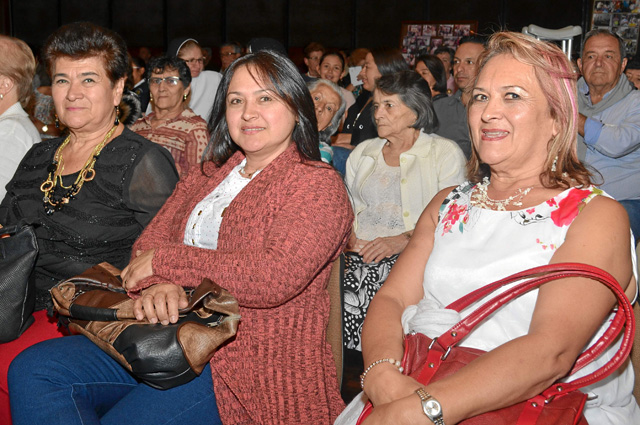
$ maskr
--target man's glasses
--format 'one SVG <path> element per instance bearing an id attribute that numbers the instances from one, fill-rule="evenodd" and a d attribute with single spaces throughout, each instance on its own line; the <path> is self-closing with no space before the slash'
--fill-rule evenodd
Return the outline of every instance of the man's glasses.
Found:
<path id="1" fill-rule="evenodd" d="M 153 77 L 149 79 L 149 84 L 152 85 L 160 85 L 163 81 L 167 83 L 170 86 L 177 86 L 181 80 L 180 79 L 179 77 L 173 76 L 169 76 L 171 77 L 166 77 L 162 78 L 158 77 Z"/>

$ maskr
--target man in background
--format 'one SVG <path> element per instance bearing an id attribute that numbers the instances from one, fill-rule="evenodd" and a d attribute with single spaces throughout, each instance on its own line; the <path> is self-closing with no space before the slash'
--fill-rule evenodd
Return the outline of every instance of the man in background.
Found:
<path id="1" fill-rule="evenodd" d="M 602 176 L 601 188 L 620 202 L 628 213 L 632 230 L 637 242 L 640 235 L 640 93 L 628 80 L 623 71 L 627 63 L 623 39 L 605 29 L 596 29 L 586 33 L 581 56 L 577 63 L 582 75 L 578 83 L 578 102 L 579 108 L 578 131 L 579 135 L 578 152 L 580 159 L 593 168 Z"/>
<path id="2" fill-rule="evenodd" d="M 220 48 L 220 54 L 221 66 L 220 73 L 222 73 L 237 59 L 242 56 L 242 45 L 237 42 L 230 42 L 223 44 Z"/>
<path id="3" fill-rule="evenodd" d="M 456 142 L 462 150 L 466 158 L 470 158 L 472 149 L 468 127 L 466 107 L 469 101 L 476 71 L 478 58 L 484 50 L 484 39 L 478 36 L 466 36 L 461 39 L 459 46 L 454 55 L 453 64 L 453 75 L 458 91 L 453 95 L 434 102 L 434 108 L 440 125 L 436 132 L 439 136 L 447 138 Z"/>
<path id="4" fill-rule="evenodd" d="M 315 79 L 320 78 L 319 69 L 320 60 L 325 52 L 325 48 L 320 43 L 314 42 L 310 42 L 304 49 L 304 62 L 308 70 L 306 74 L 303 74 L 303 79 L 307 82 L 313 81 Z"/>

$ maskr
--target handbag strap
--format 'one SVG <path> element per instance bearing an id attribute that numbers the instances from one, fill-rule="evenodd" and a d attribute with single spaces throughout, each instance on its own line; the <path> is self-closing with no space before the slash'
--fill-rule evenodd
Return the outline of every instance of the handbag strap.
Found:
<path id="1" fill-rule="evenodd" d="M 596 267 L 578 263 L 559 263 L 529 269 L 488 285 L 475 291 L 452 304 L 456 307 L 470 303 L 481 297 L 477 294 L 487 294 L 506 284 L 528 278 L 529 279 L 490 299 L 451 328 L 437 339 L 437 343 L 442 347 L 445 353 L 452 347 L 457 344 L 487 317 L 509 301 L 548 282 L 562 278 L 579 277 L 587 278 L 598 281 L 608 287 L 616 296 L 618 303 L 618 309 L 614 319 L 609 324 L 609 328 L 614 330 L 607 335 L 617 335 L 624 324 L 624 335 L 620 346 L 612 359 L 599 369 L 583 377 L 569 383 L 555 384 L 542 393 L 549 398 L 566 393 L 596 382 L 607 377 L 623 363 L 630 352 L 635 326 L 631 305 L 619 284 L 609 273 Z M 606 339 L 601 337 L 592 347 L 581 355 L 576 363 L 581 368 L 595 359 L 607 346 L 613 342 L 613 338 Z M 570 373 L 575 373 L 576 366 Z"/>
<path id="2" fill-rule="evenodd" d="M 616 280 L 606 272 L 596 267 L 578 263 L 560 263 L 556 264 L 551 264 L 535 268 L 522 271 L 486 285 L 464 296 L 450 304 L 446 309 L 452 309 L 459 312 L 466 308 L 471 304 L 487 296 L 501 287 L 523 279 L 533 278 L 542 273 L 546 273 L 549 277 L 549 273 L 556 273 L 569 272 L 569 269 L 582 273 L 584 271 L 589 270 L 600 273 L 616 282 L 616 287 L 620 287 Z M 618 309 L 611 323 L 600 338 L 590 347 L 581 354 L 576 361 L 570 373 L 573 374 L 584 367 L 604 352 L 610 344 L 618 335 L 622 331 L 625 320 L 624 313 Z M 553 279 L 567 277 L 575 277 L 577 276 L 558 276 Z M 580 275 L 579 277 L 590 277 Z M 628 301 L 625 295 L 624 300 Z"/>
<path id="3" fill-rule="evenodd" d="M 522 271 L 506 277 L 502 279 L 484 286 L 458 299 L 445 308 L 460 312 L 473 303 L 489 295 L 501 287 L 524 279 L 533 278 L 540 274 L 569 272 L 570 269 L 581 273 L 588 270 L 598 273 L 602 272 L 606 277 L 616 280 L 606 272 L 596 267 L 578 263 L 560 263 L 556 264 L 550 264 Z M 618 335 L 622 331 L 625 319 L 623 311 L 618 310 L 611 323 L 601 337 L 590 347 L 578 357 L 570 373 L 573 374 L 584 367 L 600 355 Z M 573 277 L 571 276 L 559 276 L 554 279 L 566 277 Z M 590 277 L 581 275 L 578 277 Z M 628 301 L 625 295 L 624 299 Z"/>

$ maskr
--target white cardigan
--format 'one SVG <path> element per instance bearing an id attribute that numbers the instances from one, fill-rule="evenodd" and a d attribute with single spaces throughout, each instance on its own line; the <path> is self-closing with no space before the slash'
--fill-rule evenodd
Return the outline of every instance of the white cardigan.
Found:
<path id="1" fill-rule="evenodd" d="M 418 219 L 426 206 L 437 193 L 444 188 L 461 184 L 465 179 L 465 157 L 461 150 L 455 142 L 438 136 L 434 134 L 427 134 L 421 131 L 419 137 L 411 148 L 400 155 L 401 200 L 404 224 L 407 232 L 414 229 Z M 379 138 L 374 138 L 363 142 L 357 145 L 349 156 L 346 165 L 346 182 L 351 197 L 355 216 L 353 231 L 357 230 L 358 216 L 367 206 L 362 197 L 362 189 L 367 179 L 373 172 L 387 140 Z"/>

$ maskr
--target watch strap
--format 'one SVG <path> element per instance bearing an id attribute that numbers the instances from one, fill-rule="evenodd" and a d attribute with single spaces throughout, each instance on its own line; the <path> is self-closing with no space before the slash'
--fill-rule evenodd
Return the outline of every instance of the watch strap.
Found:
<path id="1" fill-rule="evenodd" d="M 414 392 L 420 397 L 424 414 L 436 425 L 445 425 L 442 414 L 442 409 L 440 404 L 433 396 L 426 392 L 424 388 L 419 388 Z M 429 408 L 427 404 L 430 401 L 434 402 L 441 408 L 438 414 L 434 415 L 429 412 Z"/>

